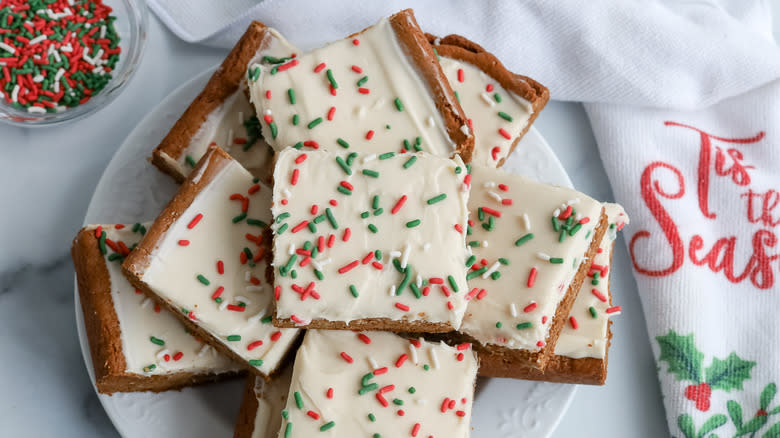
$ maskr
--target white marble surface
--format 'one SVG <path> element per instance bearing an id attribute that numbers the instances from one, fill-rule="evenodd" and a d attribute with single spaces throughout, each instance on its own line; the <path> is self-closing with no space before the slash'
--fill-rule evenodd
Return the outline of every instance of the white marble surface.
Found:
<path id="1" fill-rule="evenodd" d="M 69 252 L 70 242 L 81 225 L 89 201 L 99 177 L 124 137 L 147 112 L 186 78 L 219 62 L 226 52 L 183 43 L 176 38 L 151 14 L 147 49 L 136 77 L 121 96 L 100 112 L 84 120 L 61 127 L 31 130 L 0 125 L 0 199 L 4 207 L 0 216 L 0 336 L 0 437 L 36 437 L 47 436 L 110 437 L 118 435 L 100 406 L 88 378 L 78 346 L 73 308 L 73 270 Z M 570 408 L 553 437 L 587 436 L 614 437 L 638 436 L 659 437 L 667 435 L 663 408 L 644 320 L 625 247 L 621 242 L 616 249 L 613 290 L 616 302 L 624 307 L 623 314 L 615 320 L 608 381 L 605 387 L 580 387 Z M 613 199 L 585 113 L 580 105 L 551 102 L 535 124 L 559 156 L 577 188 L 605 201 Z"/>

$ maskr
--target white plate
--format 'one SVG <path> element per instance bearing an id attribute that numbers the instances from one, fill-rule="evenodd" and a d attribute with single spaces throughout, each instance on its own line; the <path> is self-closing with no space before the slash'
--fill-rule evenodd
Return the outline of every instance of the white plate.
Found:
<path id="1" fill-rule="evenodd" d="M 144 118 L 124 141 L 105 170 L 95 191 L 86 214 L 85 223 L 130 223 L 154 219 L 176 191 L 178 185 L 147 162 L 146 158 L 205 84 L 214 69 L 203 73 L 175 90 Z M 98 396 L 111 421 L 122 436 L 129 438 L 168 438 L 172 436 L 201 437 L 231 437 L 241 398 L 243 381 L 237 380 L 160 394 L 146 393 L 129 393 Z M 576 386 L 505 379 L 479 379 L 473 415 L 473 438 L 501 437 L 512 438 L 530 437 L 543 438 L 550 435 L 567 409 L 575 391 Z M 542 136 L 532 127 L 503 168 L 509 171 L 529 176 L 541 181 L 571 187 L 571 182 L 562 166 Z M 81 349 L 90 378 L 94 382 L 94 374 L 78 294 L 75 295 L 77 326 Z"/>

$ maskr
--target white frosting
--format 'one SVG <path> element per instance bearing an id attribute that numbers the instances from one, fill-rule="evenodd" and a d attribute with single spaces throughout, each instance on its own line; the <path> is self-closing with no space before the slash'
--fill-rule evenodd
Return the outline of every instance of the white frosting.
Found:
<path id="1" fill-rule="evenodd" d="M 212 111 L 192 138 L 189 145 L 177 160 L 177 166 L 182 175 L 187 175 L 193 169 L 193 165 L 205 154 L 209 146 L 217 145 L 227 152 L 247 169 L 255 175 L 264 176 L 268 174 L 273 163 L 273 151 L 267 143 L 261 138 L 252 138 L 251 133 L 245 125 L 255 114 L 255 109 L 250 103 L 246 95 L 246 91 L 242 87 L 226 99 L 219 107 Z"/>
<path id="2" fill-rule="evenodd" d="M 223 356 L 217 354 L 213 349 L 206 354 L 198 354 L 206 346 L 189 334 L 181 323 L 142 292 L 136 290 L 121 273 L 121 265 L 123 258 L 123 247 L 130 249 L 143 238 L 139 226 L 101 225 L 109 243 L 104 258 L 106 268 L 109 274 L 111 295 L 120 330 L 122 352 L 125 358 L 126 367 L 125 372 L 146 375 L 165 375 L 180 372 L 203 373 L 220 373 L 239 369 L 238 365 Z M 98 226 L 92 225 L 87 228 L 94 231 Z M 112 246 L 120 250 L 115 252 Z"/>
<path id="3" fill-rule="evenodd" d="M 251 98 L 261 116 L 265 133 L 275 130 L 277 135 L 265 135 L 267 141 L 278 151 L 301 142 L 316 141 L 319 147 L 339 150 L 347 145 L 352 150 L 367 152 L 402 151 L 405 139 L 411 149 L 419 137 L 419 149 L 441 156 L 450 156 L 455 150 L 430 90 L 399 44 L 396 34 L 388 18 L 384 18 L 375 25 L 354 37 L 335 42 L 299 57 L 296 65 L 282 71 L 274 72 L 266 66 L 255 83 L 250 81 Z M 329 77 L 333 78 L 337 86 L 334 97 Z"/>
<path id="4" fill-rule="evenodd" d="M 469 286 L 474 294 L 470 301 L 461 330 L 484 344 L 491 344 L 536 352 L 546 345 L 554 315 L 582 261 L 591 243 L 594 229 L 599 223 L 602 205 L 588 196 L 571 189 L 550 186 L 492 168 L 473 166 L 469 204 L 472 234 L 466 237 L 469 244 L 476 242 L 472 249 L 475 258 L 469 273 Z M 584 223 L 573 234 L 566 232 L 560 242 L 562 232 L 553 228 L 553 217 L 563 215 L 567 205 L 572 205 L 572 229 L 581 219 Z M 485 213 L 481 220 L 479 212 L 481 207 Z M 554 219 L 559 225 L 567 220 Z M 528 281 L 534 271 L 533 281 Z M 492 223 L 492 231 L 486 230 Z M 496 218 L 494 211 L 502 216 Z"/>
<path id="5" fill-rule="evenodd" d="M 233 160 L 228 160 L 160 239 L 147 268 L 141 278 L 154 292 L 185 313 L 202 328 L 219 339 L 222 343 L 266 375 L 275 370 L 299 333 L 296 329 L 277 329 L 269 322 L 273 311 L 273 296 L 271 287 L 265 281 L 265 260 L 261 255 L 264 247 L 258 245 L 265 227 L 256 225 L 259 221 L 270 223 L 270 189 L 254 183 L 251 175 Z M 242 213 L 242 199 L 230 200 L 234 194 L 248 200 L 246 215 Z M 241 254 L 248 250 L 252 255 L 247 262 Z M 225 288 L 217 300 L 211 297 L 221 288 Z M 200 221 L 190 229 L 192 221 L 202 214 Z M 225 270 L 220 274 L 219 261 Z"/>
<path id="6" fill-rule="evenodd" d="M 605 358 L 608 341 L 608 321 L 610 316 L 619 313 L 619 308 L 611 306 L 611 297 L 609 288 L 611 251 L 618 230 L 628 223 L 629 219 L 622 207 L 616 204 L 603 204 L 610 224 L 606 234 L 593 261 L 593 265 L 578 294 L 570 314 L 569 320 L 563 328 L 555 346 L 554 354 L 574 358 L 590 357 L 595 358 Z"/>
<path id="7" fill-rule="evenodd" d="M 278 437 L 311 437 L 380 436 L 384 437 L 401 436 L 462 438 L 469 436 L 475 377 L 478 365 L 474 353 L 467 344 L 458 348 L 416 340 L 416 347 L 408 340 L 388 332 L 365 332 L 308 330 L 297 355 L 283 423 Z"/>
<path id="8" fill-rule="evenodd" d="M 191 139 L 188 145 L 177 159 L 164 155 L 168 162 L 182 175 L 186 177 L 205 153 L 210 145 L 217 145 L 227 152 L 252 174 L 262 177 L 268 175 L 273 164 L 273 152 L 263 138 L 253 138 L 253 134 L 245 124 L 256 115 L 255 110 L 247 97 L 246 82 L 241 80 L 239 89 L 211 112 Z M 257 52 L 245 69 L 256 63 L 268 64 L 268 57 L 283 58 L 299 53 L 299 50 L 274 29 L 268 28 Z"/>
<path id="9" fill-rule="evenodd" d="M 281 412 L 285 408 L 292 375 L 292 366 L 287 366 L 283 372 L 273 378 L 270 382 L 266 382 L 263 378 L 255 377 L 255 394 L 258 404 L 251 438 L 269 438 L 277 436 L 278 432 L 281 428 L 282 420 Z"/>
<path id="10" fill-rule="evenodd" d="M 310 151 L 304 152 L 289 148 L 279 154 L 275 168 L 272 211 L 275 218 L 274 257 L 275 287 L 280 288 L 276 318 L 290 318 L 303 326 L 313 319 L 348 321 L 372 318 L 441 323 L 458 328 L 467 304 L 464 298 L 466 291 L 464 234 L 458 231 L 466 229 L 468 193 L 463 183 L 466 170 L 459 158 L 451 159 L 418 153 L 375 155 L 341 152 Z M 317 251 L 314 257 L 308 257 L 308 249 Z M 338 161 L 348 167 L 351 175 L 347 174 Z M 314 293 L 300 293 L 310 287 Z M 329 211 L 335 221 L 326 218 Z M 318 279 L 316 270 L 322 273 L 322 279 Z M 401 207 L 393 210 L 402 198 Z M 351 193 L 344 186 L 354 187 Z M 401 273 L 395 263 L 406 272 Z"/>
<path id="11" fill-rule="evenodd" d="M 476 66 L 456 59 L 440 57 L 440 64 L 452 87 L 472 127 L 475 138 L 475 144 L 472 164 L 496 167 L 500 161 L 508 156 L 512 146 L 526 127 L 533 112 L 531 103 L 514 93 L 503 88 L 498 82 Z"/>

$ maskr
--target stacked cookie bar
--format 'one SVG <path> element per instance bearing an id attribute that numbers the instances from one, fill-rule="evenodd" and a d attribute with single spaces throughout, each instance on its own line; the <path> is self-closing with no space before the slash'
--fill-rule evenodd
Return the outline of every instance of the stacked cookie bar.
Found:
<path id="1" fill-rule="evenodd" d="M 404 10 L 344 39 L 304 54 L 273 29 L 255 21 L 152 155 L 152 163 L 183 184 L 154 221 L 146 225 L 86 227 L 74 241 L 73 252 L 99 389 L 104 392 L 171 389 L 249 371 L 236 437 L 344 436 L 358 429 L 375 436 L 469 436 L 476 375 L 581 383 L 604 384 L 610 334 L 608 317 L 619 312 L 612 304 L 608 284 L 614 234 L 629 220 L 619 206 L 603 204 L 575 190 L 547 185 L 499 170 L 550 98 L 547 89 L 532 79 L 512 73 L 482 47 L 454 34 L 441 39 L 422 32 L 411 10 Z M 165 324 L 152 325 L 143 311 L 159 316 Z"/>

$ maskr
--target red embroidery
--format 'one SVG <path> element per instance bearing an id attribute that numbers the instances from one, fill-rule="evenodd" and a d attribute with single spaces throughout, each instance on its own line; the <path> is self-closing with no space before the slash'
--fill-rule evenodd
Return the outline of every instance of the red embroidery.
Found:
<path id="1" fill-rule="evenodd" d="M 644 202 L 660 226 L 673 253 L 673 260 L 671 265 L 664 269 L 652 270 L 639 266 L 635 252 L 635 244 L 639 238 L 650 238 L 650 232 L 646 230 L 639 230 L 631 239 L 629 249 L 635 269 L 640 273 L 650 276 L 665 276 L 677 271 L 684 262 L 684 245 L 676 225 L 655 194 L 667 199 L 680 199 L 685 193 L 684 178 L 680 170 L 669 164 L 657 161 L 646 167 L 641 176 L 641 191 Z M 659 167 L 671 170 L 678 179 L 678 188 L 676 193 L 667 193 L 660 186 L 658 180 L 652 181 L 653 172 Z"/>
<path id="2" fill-rule="evenodd" d="M 685 262 L 685 245 L 677 225 L 662 204 L 660 199 L 680 199 L 685 193 L 685 183 L 683 174 L 677 167 L 658 160 L 648 165 L 641 174 L 640 185 L 642 199 L 661 229 L 672 252 L 672 264 L 662 269 L 652 269 L 638 264 L 636 254 L 636 244 L 641 239 L 650 239 L 651 233 L 647 230 L 640 230 L 630 239 L 629 248 L 635 270 L 640 273 L 652 277 L 667 276 L 677 271 Z M 769 289 L 775 284 L 773 263 L 780 258 L 780 254 L 767 255 L 767 249 L 777 247 L 780 240 L 772 230 L 761 229 L 754 232 L 751 240 L 752 252 L 741 272 L 735 272 L 735 258 L 742 259 L 737 251 L 738 236 L 729 236 L 717 239 L 707 251 L 705 239 L 699 234 L 694 234 L 690 239 L 687 256 L 694 265 L 707 267 L 715 273 L 722 272 L 725 278 L 733 283 L 739 283 L 747 279 L 758 289 Z M 744 187 L 751 184 L 750 170 L 756 167 L 744 164 L 744 157 L 741 151 L 735 148 L 724 149 L 712 145 L 712 140 L 735 144 L 751 144 L 762 140 L 766 134 L 762 131 L 753 137 L 732 139 L 715 136 L 688 125 L 667 121 L 665 126 L 680 126 L 700 133 L 700 150 L 697 168 L 697 195 L 699 208 L 704 218 L 712 220 L 718 216 L 710 208 L 708 200 L 711 177 L 727 177 L 737 186 Z M 771 188 L 764 193 L 748 188 L 747 192 L 741 193 L 740 198 L 745 199 L 747 220 L 751 223 L 769 227 L 780 225 L 780 214 L 774 213 L 780 204 L 780 192 Z M 677 188 L 669 193 L 663 189 L 654 174 L 658 168 L 668 169 L 676 176 Z"/>

